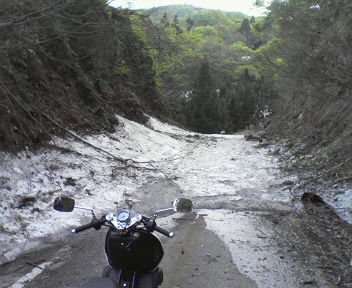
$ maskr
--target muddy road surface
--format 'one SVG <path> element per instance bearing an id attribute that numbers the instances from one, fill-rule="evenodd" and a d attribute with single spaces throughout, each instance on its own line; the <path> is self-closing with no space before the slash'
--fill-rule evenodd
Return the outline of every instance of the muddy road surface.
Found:
<path id="1" fill-rule="evenodd" d="M 288 205 L 278 204 L 273 207 L 266 204 L 248 200 L 241 202 L 228 196 L 194 197 L 195 211 L 188 214 L 175 214 L 160 221 L 175 232 L 175 237 L 171 239 L 161 236 L 165 251 L 165 255 L 161 265 L 164 272 L 164 282 L 162 287 L 172 288 L 191 287 L 197 288 L 208 287 L 245 288 L 260 287 L 348 287 L 351 275 L 346 256 L 347 247 L 343 245 L 343 235 L 336 234 L 318 238 L 322 226 L 316 224 L 317 219 L 308 220 L 306 211 L 299 212 Z M 22 288 L 44 288 L 48 287 L 57 288 L 78 285 L 100 274 L 106 263 L 103 247 L 105 232 L 101 231 L 89 230 L 76 235 L 68 235 L 65 242 L 60 242 L 53 246 L 27 254 L 10 264 L 1 267 L 1 287 Z M 169 196 L 175 197 L 181 193 L 180 188 L 170 180 L 153 179 L 140 189 L 148 196 L 132 208 L 149 213 L 157 206 L 169 205 Z M 160 198 L 160 191 L 169 192 L 161 195 L 166 195 Z M 35 266 L 45 267 L 45 271 Z M 39 275 L 35 277 L 34 269 Z M 157 205 L 155 200 L 158 194 Z"/>
<path id="2" fill-rule="evenodd" d="M 182 149 L 178 152 L 179 158 L 172 157 L 172 161 L 155 162 L 154 167 L 161 173 L 152 175 L 145 180 L 125 202 L 133 210 L 147 214 L 159 208 L 168 207 L 174 198 L 181 197 L 192 198 L 195 210 L 188 214 L 176 214 L 159 220 L 159 225 L 175 232 L 175 237 L 171 239 L 161 236 L 165 254 L 161 266 L 164 272 L 164 281 L 161 287 L 168 288 L 201 288 L 205 287 L 244 288 L 260 287 L 264 288 L 281 287 L 289 288 L 306 287 L 352 287 L 351 244 L 351 227 L 340 220 L 328 206 L 321 206 L 309 203 L 302 204 L 292 198 L 287 183 L 291 182 L 292 176 L 282 174 L 277 167 L 276 159 L 267 155 L 267 150 L 255 148 L 254 144 L 245 141 L 241 135 L 229 136 L 213 135 L 201 136 L 174 134 L 170 132 L 162 132 L 183 143 Z M 0 287 L 23 288 L 56 288 L 77 285 L 100 275 L 106 264 L 104 252 L 104 228 L 100 231 L 91 230 L 75 235 L 65 234 L 64 240 L 31 252 L 6 265 L 0 267 Z"/>

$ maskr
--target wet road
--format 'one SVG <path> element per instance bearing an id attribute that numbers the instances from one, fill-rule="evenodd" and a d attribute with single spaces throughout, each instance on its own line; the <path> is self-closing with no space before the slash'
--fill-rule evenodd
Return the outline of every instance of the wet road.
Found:
<path id="1" fill-rule="evenodd" d="M 164 260 L 161 265 L 165 273 L 163 288 L 239 287 L 261 287 L 265 288 L 280 287 L 294 288 L 299 287 L 352 287 L 350 258 L 351 252 L 351 228 L 338 219 L 335 214 L 320 207 L 304 207 L 299 203 L 292 202 L 287 187 L 283 184 L 284 178 L 279 174 L 266 154 L 242 142 L 231 144 L 236 138 L 209 137 L 190 141 L 189 150 L 184 151 L 188 161 L 183 160 L 160 164 L 164 177 L 151 177 L 136 190 L 137 197 L 132 199 L 133 210 L 148 214 L 156 209 L 169 206 L 172 199 L 182 196 L 190 197 L 194 202 L 195 212 L 187 215 L 178 214 L 161 220 L 160 224 L 176 232 L 176 236 L 172 239 L 161 237 L 165 252 Z M 23 288 L 65 287 L 79 284 L 100 275 L 106 263 L 103 250 L 104 232 L 92 230 L 75 235 L 67 234 L 66 241 L 57 243 L 53 246 L 27 254 L 10 264 L 0 267 L 0 287 Z M 46 264 L 45 271 L 34 266 Z M 201 156 L 207 151 L 206 158 Z"/>
<path id="2" fill-rule="evenodd" d="M 239 272 L 232 260 L 230 250 L 220 238 L 213 232 L 208 230 L 203 216 L 194 213 L 190 213 L 185 215 L 179 214 L 168 217 L 159 222 L 169 226 L 167 222 L 173 222 L 173 230 L 176 236 L 172 239 L 161 236 L 165 252 L 162 267 L 165 279 L 162 287 L 249 287 L 258 287 L 253 280 Z M 42 265 L 47 262 L 51 263 L 40 275 L 28 282 L 15 284 L 9 287 L 18 288 L 22 287 L 31 288 L 43 288 L 48 287 L 57 288 L 81 284 L 90 279 L 100 275 L 106 264 L 106 259 L 103 251 L 104 231 L 89 230 L 75 235 L 68 235 L 66 243 L 58 243 L 53 247 L 43 249 L 39 252 L 30 253 L 8 265 L 0 268 L 1 273 L 8 276 L 2 278 L 1 287 L 7 287 L 14 279 L 27 274 L 33 269 L 33 264 Z M 152 179 L 149 183 L 140 187 L 142 203 L 135 204 L 133 208 L 138 211 L 143 211 L 147 214 L 159 207 L 167 207 L 172 199 L 183 193 L 175 183 L 161 179 Z M 157 204 L 154 202 L 158 196 Z"/>
<path id="3" fill-rule="evenodd" d="M 300 225 L 304 224 L 304 214 L 296 214 L 289 205 L 277 204 L 275 208 L 262 203 L 256 205 L 249 201 L 242 203 L 225 196 L 201 197 L 193 199 L 197 212 L 184 215 L 178 214 L 167 218 L 160 222 L 170 227 L 171 222 L 176 235 L 172 240 L 162 236 L 165 254 L 162 266 L 165 277 L 162 287 L 170 288 L 181 287 L 244 287 L 348 287 L 331 282 L 335 274 L 329 268 L 329 262 L 319 250 L 322 243 L 314 243 L 313 235 L 304 234 Z M 66 242 L 28 254 L 14 262 L 0 268 L 2 277 L 1 287 L 24 288 L 56 288 L 77 285 L 101 274 L 106 262 L 103 250 L 104 232 L 91 230 L 75 235 L 68 235 Z M 167 205 L 174 196 L 182 194 L 180 188 L 170 180 L 150 179 L 150 182 L 140 187 L 143 204 L 138 201 L 134 208 L 138 210 L 148 212 L 157 206 Z M 41 264 L 50 263 L 42 273 L 31 281 L 24 283 L 19 282 L 11 287 L 10 283 L 33 271 L 33 264 Z M 334 247 L 335 257 L 343 251 L 342 247 Z M 146 202 L 149 211 L 141 208 Z M 159 195 L 157 204 L 152 200 Z M 331 244 L 338 246 L 336 241 L 331 241 Z M 325 268 L 320 261 L 325 260 Z M 344 277 L 349 275 L 347 269 Z M 160 195 L 160 191 L 168 192 Z"/>

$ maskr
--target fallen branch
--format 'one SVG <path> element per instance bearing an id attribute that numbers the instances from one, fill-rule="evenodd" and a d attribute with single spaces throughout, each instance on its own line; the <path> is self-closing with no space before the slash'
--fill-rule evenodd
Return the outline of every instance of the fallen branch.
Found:
<path id="1" fill-rule="evenodd" d="M 340 178 L 335 180 L 335 182 L 340 182 L 352 180 L 352 176 L 350 176 L 348 177 Z"/>
<path id="2" fill-rule="evenodd" d="M 7 87 L 3 85 L 1 88 L 2 88 L 2 92 L 3 91 L 10 102 L 10 103 L 14 103 L 18 105 L 30 118 L 31 119 L 40 126 L 48 137 L 55 143 L 49 132 L 47 130 L 29 111 L 20 103 L 15 96 Z"/>
<path id="3" fill-rule="evenodd" d="M 0 28 L 6 27 L 4 28 L 6 28 L 13 25 L 21 25 L 26 24 L 32 21 L 41 19 L 41 18 L 49 16 L 56 12 L 64 9 L 70 5 L 78 1 L 76 0 L 75 0 L 70 3 L 65 3 L 59 0 L 51 5 L 40 10 L 34 11 L 25 15 L 21 16 L 16 19 L 13 19 L 2 22 L 0 22 Z"/>
<path id="4" fill-rule="evenodd" d="M 291 191 L 291 194 L 297 190 L 303 188 L 308 184 L 315 181 L 324 176 L 325 176 L 335 170 L 339 168 L 347 163 L 352 159 L 350 157 L 343 162 L 333 167 L 328 170 L 317 175 L 302 183 L 296 187 Z M 347 177 L 350 179 L 352 179 L 352 177 Z M 341 179 L 343 179 L 342 177 Z"/>
<path id="5" fill-rule="evenodd" d="M 116 156 L 107 151 L 88 142 L 83 139 L 74 133 L 70 131 L 55 121 L 45 113 L 42 113 L 42 115 L 56 126 L 58 127 L 64 131 L 71 136 L 83 143 L 93 148 L 98 151 L 106 154 L 113 158 L 113 159 L 118 161 L 124 164 L 129 164 L 129 162 L 136 163 L 134 160 L 130 159 L 124 159 Z"/>
<path id="6" fill-rule="evenodd" d="M 25 262 L 25 264 L 30 265 L 34 267 L 38 268 L 44 271 L 45 272 L 50 273 L 50 271 L 46 270 L 48 269 L 43 268 L 40 266 L 30 261 L 26 261 L 28 262 Z"/>
<path id="7" fill-rule="evenodd" d="M 160 163 L 166 162 L 170 162 L 178 160 L 183 158 L 185 157 L 177 157 L 179 158 L 167 159 L 163 160 L 159 160 L 143 161 L 135 161 L 135 163 L 142 164 Z"/>

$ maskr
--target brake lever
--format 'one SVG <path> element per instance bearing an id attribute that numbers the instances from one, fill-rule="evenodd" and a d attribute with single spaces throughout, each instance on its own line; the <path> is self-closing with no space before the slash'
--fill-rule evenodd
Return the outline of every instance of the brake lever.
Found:
<path id="1" fill-rule="evenodd" d="M 157 218 L 153 217 L 149 218 L 145 216 L 142 217 L 142 222 L 146 229 L 146 231 L 151 233 L 152 232 L 155 230 L 156 224 L 155 219 Z"/>
<path id="2" fill-rule="evenodd" d="M 100 230 L 103 225 L 104 225 L 106 221 L 105 216 L 102 216 L 99 220 L 97 217 L 93 218 L 92 223 L 93 221 L 95 225 L 92 227 L 96 230 Z"/>

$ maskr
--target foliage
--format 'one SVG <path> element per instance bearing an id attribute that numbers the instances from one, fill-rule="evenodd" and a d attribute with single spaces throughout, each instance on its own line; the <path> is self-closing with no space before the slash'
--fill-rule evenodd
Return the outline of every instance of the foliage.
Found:
<path id="1" fill-rule="evenodd" d="M 48 0 L 44 1 L 24 0 L 5 1 L 0 12 L 0 133 L 0 149 L 17 150 L 26 147 L 33 148 L 51 138 L 53 134 L 61 134 L 65 131 L 63 127 L 82 132 L 86 132 L 103 129 L 112 132 L 117 121 L 115 114 L 119 112 L 130 118 L 141 121 L 145 120 L 142 110 L 142 105 L 158 112 L 159 106 L 151 59 L 143 43 L 132 29 L 130 11 L 110 8 L 104 0 Z"/>
<path id="2" fill-rule="evenodd" d="M 198 131 L 204 133 L 214 133 L 218 132 L 219 128 L 220 118 L 218 107 L 219 107 L 217 99 L 216 87 L 211 75 L 210 67 L 208 62 L 202 62 L 198 72 L 194 83 L 192 92 L 190 95 L 188 102 L 188 111 L 187 116 L 188 124 L 193 130 Z"/>
<path id="3" fill-rule="evenodd" d="M 146 10 L 139 10 L 139 12 L 145 15 L 148 15 L 153 22 L 156 23 L 160 23 L 161 19 L 166 15 L 170 16 L 169 21 L 172 21 L 174 15 L 176 15 L 179 17 L 191 17 L 203 10 L 202 8 L 197 8 L 193 6 L 189 5 L 170 5 L 168 6 L 153 8 Z"/>
<path id="4" fill-rule="evenodd" d="M 191 13 L 178 12 L 177 6 L 154 8 L 143 12 L 143 15 L 164 15 L 154 25 L 157 29 L 158 39 L 153 32 L 148 34 L 149 41 L 155 39 L 152 49 L 157 81 L 165 105 L 169 111 L 171 117 L 192 129 L 202 132 L 218 132 L 222 130 L 233 131 L 243 128 L 255 119 L 257 110 L 264 105 L 270 105 L 258 99 L 257 95 L 261 93 L 263 78 L 270 77 L 269 73 L 263 73 L 264 68 L 260 64 L 259 55 L 253 47 L 257 48 L 268 41 L 263 38 L 267 28 L 260 26 L 263 21 L 248 20 L 242 13 L 231 13 L 214 10 L 195 10 Z M 262 27 L 261 33 L 255 31 L 253 24 Z M 181 11 L 186 7 L 180 6 Z M 157 43 L 162 43 L 158 48 Z M 167 14 L 171 12 L 175 15 Z"/>
<path id="5" fill-rule="evenodd" d="M 294 81 L 302 81 L 305 83 L 315 81 L 318 85 L 328 86 L 333 85 L 342 89 L 351 89 L 349 73 L 351 66 L 349 59 L 351 53 L 349 48 L 352 40 L 349 32 L 352 27 L 350 9 L 344 7 L 348 7 L 350 2 L 342 0 L 336 1 L 326 0 L 304 1 L 295 0 L 297 1 L 282 1 L 274 3 L 271 8 L 271 16 L 278 24 L 280 28 L 280 36 L 282 40 L 280 49 L 285 52 L 282 57 L 288 64 L 286 73 L 290 73 L 291 77 Z"/>
<path id="6" fill-rule="evenodd" d="M 271 26 L 273 28 L 266 30 L 270 33 L 275 32 L 275 39 L 256 50 L 255 57 L 261 64 L 262 68 L 260 73 L 270 73 L 272 82 L 279 97 L 275 103 L 274 111 L 278 114 L 277 120 L 272 122 L 272 130 L 292 139 L 295 143 L 298 139 L 306 144 L 304 153 L 310 153 L 310 149 L 322 149 L 325 158 L 313 169 L 321 169 L 323 165 L 333 165 L 337 167 L 348 166 L 342 161 L 351 157 L 350 146 L 352 126 L 352 111 L 351 107 L 352 83 L 351 75 L 352 65 L 352 52 L 350 48 L 352 44 L 352 6 L 350 0 L 276 0 L 270 5 L 268 17 L 258 21 L 253 25 L 255 32 L 265 39 L 264 29 Z M 349 175 L 350 175 L 351 165 L 349 164 Z"/>

